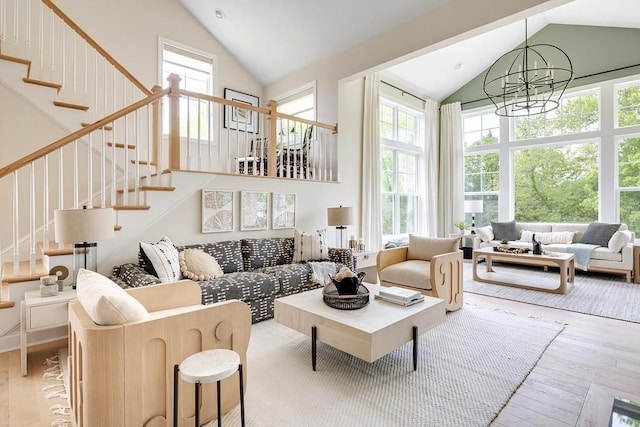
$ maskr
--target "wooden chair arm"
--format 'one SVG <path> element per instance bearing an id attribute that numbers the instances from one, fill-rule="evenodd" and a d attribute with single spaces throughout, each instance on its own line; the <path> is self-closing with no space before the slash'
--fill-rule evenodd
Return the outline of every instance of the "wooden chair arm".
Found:
<path id="1" fill-rule="evenodd" d="M 180 281 L 127 289 L 126 291 L 140 302 L 149 312 L 153 312 L 186 306 L 202 304 L 202 293 L 199 285 L 195 282 L 187 279 Z"/>
<path id="2" fill-rule="evenodd" d="M 430 268 L 432 291 L 434 295 L 445 300 L 446 308 L 447 311 L 453 311 L 462 307 L 463 299 L 463 252 L 459 250 L 454 252 L 437 255 L 432 258 Z"/>
<path id="3" fill-rule="evenodd" d="M 407 260 L 408 247 L 397 247 L 399 248 L 386 249 L 382 250 L 377 253 L 377 267 L 378 277 L 380 277 L 380 272 L 385 268 L 391 265 L 399 263 Z"/>

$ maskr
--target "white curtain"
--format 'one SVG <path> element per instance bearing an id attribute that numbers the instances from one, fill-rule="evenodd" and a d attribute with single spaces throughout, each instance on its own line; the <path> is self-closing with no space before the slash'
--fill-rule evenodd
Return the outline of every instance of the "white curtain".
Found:
<path id="1" fill-rule="evenodd" d="M 428 98 L 425 102 L 424 114 L 425 118 L 425 144 L 424 167 L 425 175 L 423 180 L 424 184 L 422 194 L 426 196 L 422 198 L 422 211 L 424 214 L 423 227 L 427 236 L 438 236 L 438 189 L 439 153 L 439 131 L 440 127 L 439 112 L 439 103 Z"/>
<path id="2" fill-rule="evenodd" d="M 438 236 L 448 237 L 449 233 L 454 232 L 454 221 L 464 219 L 464 168 L 461 107 L 461 103 L 456 103 L 442 105 L 440 115 L 440 159 L 438 193 Z"/>
<path id="3" fill-rule="evenodd" d="M 376 251 L 382 248 L 382 221 L 380 209 L 381 205 L 380 160 L 379 109 L 379 88 L 380 80 L 377 74 L 365 76 L 364 111 L 363 121 L 362 180 L 362 193 L 361 214 L 362 236 L 368 250 Z"/>

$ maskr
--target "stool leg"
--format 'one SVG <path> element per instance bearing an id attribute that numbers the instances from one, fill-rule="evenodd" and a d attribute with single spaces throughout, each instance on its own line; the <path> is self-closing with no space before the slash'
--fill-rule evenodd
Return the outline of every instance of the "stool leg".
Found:
<path id="1" fill-rule="evenodd" d="M 245 425 L 245 421 L 244 400 L 243 377 L 243 365 L 239 364 L 238 370 L 239 374 L 240 397 L 241 422 L 241 426 L 244 427 Z"/>
<path id="2" fill-rule="evenodd" d="M 221 404 L 221 382 L 217 380 L 217 411 L 218 427 L 222 427 L 222 423 Z"/>
<path id="3" fill-rule="evenodd" d="M 173 427 L 178 427 L 178 392 L 179 388 L 178 384 L 179 370 L 179 366 L 177 363 L 174 367 L 174 387 L 173 410 Z"/>
<path id="4" fill-rule="evenodd" d="M 200 414 L 199 410 L 200 406 L 200 390 L 201 384 L 199 381 L 195 383 L 195 425 L 196 427 L 200 427 Z"/>

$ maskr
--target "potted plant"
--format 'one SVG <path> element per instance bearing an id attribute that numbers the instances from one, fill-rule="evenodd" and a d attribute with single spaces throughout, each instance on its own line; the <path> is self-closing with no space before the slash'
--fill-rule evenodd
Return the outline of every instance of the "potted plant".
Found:
<path id="1" fill-rule="evenodd" d="M 464 234 L 464 230 L 466 229 L 467 225 L 465 221 L 463 220 L 459 220 L 454 223 L 454 226 L 459 229 L 461 234 Z"/>
<path id="2" fill-rule="evenodd" d="M 499 246 L 506 249 L 509 245 L 509 243 L 507 239 L 502 239 L 500 242 Z"/>

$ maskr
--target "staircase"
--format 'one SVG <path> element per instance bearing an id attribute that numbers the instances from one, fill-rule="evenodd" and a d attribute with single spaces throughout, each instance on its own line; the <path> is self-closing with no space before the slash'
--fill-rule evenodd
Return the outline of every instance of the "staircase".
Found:
<path id="1" fill-rule="evenodd" d="M 27 290 L 37 289 L 40 277 L 49 273 L 51 266 L 71 265 L 72 246 L 53 242 L 53 212 L 57 209 L 108 207 L 114 208 L 116 239 L 100 242 L 100 261 L 123 250 L 139 232 L 157 221 L 213 179 L 211 172 L 280 177 L 287 179 L 337 181 L 336 140 L 337 126 L 303 119 L 278 113 L 274 101 L 266 108 L 188 91 L 180 88 L 180 78 L 171 74 L 168 87 L 147 89 L 49 0 L 0 0 L 0 83 L 60 125 L 68 134 L 9 164 L 0 168 L 0 192 L 3 201 L 0 210 L 3 226 L 0 230 L 0 276 L 2 280 L 0 299 L 0 351 L 14 346 L 19 323 L 19 303 Z M 310 127 L 314 129 L 313 148 L 284 134 L 283 129 L 297 129 L 299 134 Z M 227 111 L 244 110 L 233 126 L 226 126 Z M 262 166 L 250 173 L 246 159 L 257 159 Z M 261 152 L 253 152 L 253 140 L 267 141 Z M 278 157 L 294 159 L 292 165 L 276 164 Z M 248 118 L 260 126 L 247 125 Z M 299 158 L 310 162 L 301 167 Z M 314 171 L 302 176 L 299 170 Z"/>

